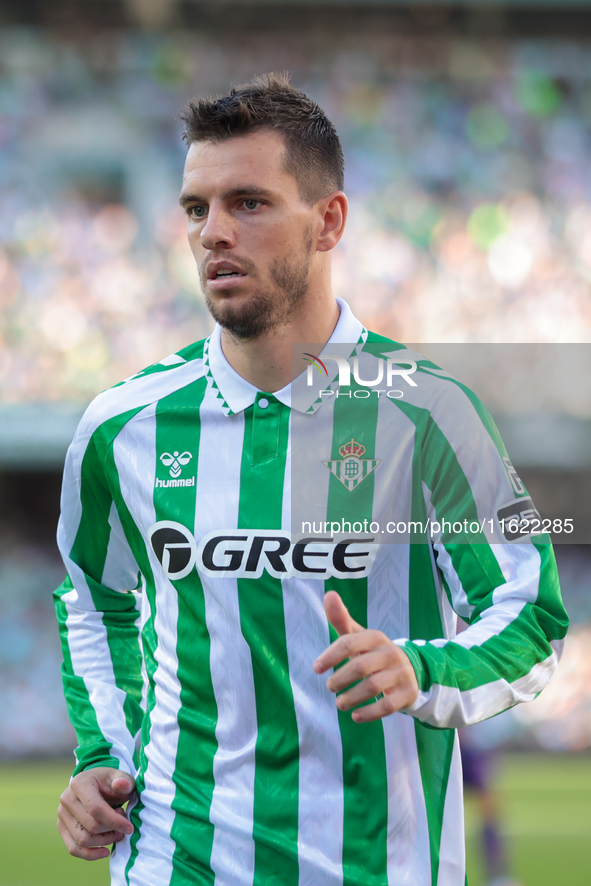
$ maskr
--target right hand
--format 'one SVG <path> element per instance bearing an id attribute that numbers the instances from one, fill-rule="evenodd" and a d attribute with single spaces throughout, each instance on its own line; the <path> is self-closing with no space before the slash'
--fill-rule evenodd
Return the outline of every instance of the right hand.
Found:
<path id="1" fill-rule="evenodd" d="M 135 792 L 135 780 L 130 774 L 110 767 L 98 767 L 81 772 L 73 778 L 69 786 L 60 797 L 57 828 L 70 854 L 86 860 L 106 859 L 110 854 L 110 845 L 133 833 L 134 828 L 123 810 L 119 807 L 132 798 Z"/>

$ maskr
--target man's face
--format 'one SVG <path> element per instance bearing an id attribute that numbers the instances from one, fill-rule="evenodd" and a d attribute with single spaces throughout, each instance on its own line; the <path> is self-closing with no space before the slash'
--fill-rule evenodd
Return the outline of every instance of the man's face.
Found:
<path id="1" fill-rule="evenodd" d="M 310 268 L 314 253 L 314 232 L 319 213 L 299 198 L 296 179 L 282 167 L 286 144 L 277 132 L 265 130 L 247 136 L 232 138 L 220 143 L 194 142 L 189 149 L 185 166 L 181 203 L 187 213 L 189 242 L 197 263 L 207 306 L 215 319 L 238 339 L 251 339 L 280 326 L 302 305 L 308 292 Z"/>

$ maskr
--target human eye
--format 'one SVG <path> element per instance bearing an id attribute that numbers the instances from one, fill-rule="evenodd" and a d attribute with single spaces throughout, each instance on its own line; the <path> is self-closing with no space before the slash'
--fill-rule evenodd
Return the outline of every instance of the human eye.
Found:
<path id="1" fill-rule="evenodd" d="M 261 201 L 257 200 L 253 198 L 246 198 L 242 201 L 244 206 L 247 210 L 252 211 L 256 209 L 261 205 Z"/>
<path id="2" fill-rule="evenodd" d="M 204 218 L 206 214 L 206 207 L 203 205 L 198 204 L 188 207 L 187 212 L 189 216 L 192 220 L 200 220 Z"/>

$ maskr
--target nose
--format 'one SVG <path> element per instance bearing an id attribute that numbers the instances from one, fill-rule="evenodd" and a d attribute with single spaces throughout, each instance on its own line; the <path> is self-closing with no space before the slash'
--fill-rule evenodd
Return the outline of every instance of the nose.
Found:
<path id="1" fill-rule="evenodd" d="M 235 232 L 232 216 L 222 207 L 217 207 L 214 205 L 210 205 L 206 221 L 201 229 L 200 236 L 201 244 L 205 249 L 210 250 L 222 246 L 228 248 L 233 248 L 235 241 Z"/>

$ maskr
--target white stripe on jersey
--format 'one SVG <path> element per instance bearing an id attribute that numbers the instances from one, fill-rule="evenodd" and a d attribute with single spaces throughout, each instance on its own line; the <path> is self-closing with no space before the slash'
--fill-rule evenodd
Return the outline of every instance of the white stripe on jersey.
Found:
<path id="1" fill-rule="evenodd" d="M 76 446 L 85 448 L 94 431 L 103 423 L 130 410 L 151 404 L 204 376 L 203 359 L 194 359 L 175 368 L 137 378 L 132 377 L 129 381 L 101 393 L 92 402 L 82 417 L 74 442 Z"/>
<path id="2" fill-rule="evenodd" d="M 412 464 L 416 432 L 415 425 L 393 401 L 381 395 L 378 404 L 378 416 L 376 426 L 375 457 L 381 460 L 374 472 L 374 489 L 372 507 L 372 520 L 378 524 L 383 533 L 382 538 L 385 543 L 401 547 L 403 543 L 408 541 L 408 535 L 400 535 L 384 532 L 386 525 L 395 518 L 396 523 L 403 521 L 406 525 L 412 518 L 412 474 L 407 465 Z M 403 501 L 407 507 L 402 507 Z"/>
<path id="3" fill-rule="evenodd" d="M 324 610 L 324 581 L 318 580 L 300 581 L 290 579 L 282 581 L 288 663 L 300 747 L 298 828 L 299 886 L 317 886 L 321 870 L 323 886 L 340 886 L 343 878 L 342 854 L 343 812 L 344 807 L 342 746 L 338 716 L 333 694 L 326 688 L 326 675 L 317 675 L 311 667 L 314 661 L 331 642 Z M 292 465 L 290 456 L 293 447 L 289 446 L 287 452 L 282 510 L 282 526 L 289 531 L 291 524 Z M 318 459 L 314 464 L 320 485 L 328 485 L 329 471 Z M 325 406 L 327 413 L 331 413 L 331 420 L 323 428 L 323 439 L 332 440 L 332 410 Z"/>
<path id="4" fill-rule="evenodd" d="M 121 592 L 125 592 L 135 588 L 138 581 L 139 567 L 132 553 L 126 538 L 114 500 L 111 505 L 108 521 L 111 529 L 101 581 L 105 587 Z"/>
<path id="5" fill-rule="evenodd" d="M 427 814 L 423 797 L 422 780 L 418 765 L 414 721 L 401 713 L 382 718 L 384 737 L 388 786 L 388 857 L 387 866 L 389 886 L 431 886 L 430 857 Z M 368 628 L 381 630 L 390 638 L 406 636 L 409 630 L 408 616 L 409 546 L 404 544 L 384 544 L 380 548 L 368 580 Z M 400 759 L 409 761 L 409 768 L 401 772 Z M 410 475 L 404 475 L 404 486 L 410 486 Z M 396 588 L 396 595 L 392 595 L 392 588 Z"/>
<path id="6" fill-rule="evenodd" d="M 133 758 L 135 747 L 133 738 L 127 730 L 124 710 L 125 692 L 117 687 L 107 637 L 107 631 L 102 621 L 102 612 L 91 611 L 86 605 L 82 610 L 76 604 L 77 591 L 73 590 L 62 597 L 67 613 L 68 640 L 73 670 L 76 675 L 82 677 L 97 719 L 98 726 L 105 739 L 112 744 L 111 754 L 118 760 L 121 769 L 132 774 L 134 770 Z"/>
<path id="7" fill-rule="evenodd" d="M 441 834 L 439 864 L 437 886 L 464 886 L 466 873 L 465 864 L 464 816 L 462 769 L 461 764 L 459 738 L 456 733 L 446 793 Z"/>
<path id="8" fill-rule="evenodd" d="M 323 462 L 331 457 L 334 414 L 334 397 L 323 403 L 322 408 L 313 415 L 302 414 L 292 409 L 290 416 L 290 446 L 288 452 L 290 459 L 290 470 L 286 477 L 291 486 L 290 507 L 283 511 L 288 523 L 283 526 L 291 529 L 294 536 L 313 534 L 303 530 L 302 522 L 317 523 L 315 535 L 319 535 L 319 524 L 327 520 L 326 506 L 331 472 Z M 311 501 L 310 490 L 315 490 Z M 330 538 L 330 530 L 325 535 Z"/>
<path id="9" fill-rule="evenodd" d="M 214 827 L 210 865 L 215 874 L 215 886 L 251 886 L 254 875 L 253 807 L 257 729 L 255 694 L 251 652 L 241 630 L 237 580 L 230 578 L 211 578 L 201 574 L 205 600 L 206 621 L 210 639 L 211 675 L 218 713 L 215 732 L 218 745 L 213 762 L 214 787 L 209 817 Z M 197 539 L 216 529 L 232 530 L 238 523 L 239 498 L 233 493 L 240 485 L 242 444 L 244 433 L 244 413 L 227 418 L 215 402 L 215 390 L 209 387 L 200 408 L 202 417 L 197 482 L 195 533 Z M 211 412 L 205 420 L 203 415 L 205 411 Z"/>
<path id="10" fill-rule="evenodd" d="M 432 547 L 437 551 L 439 568 L 445 575 L 447 583 L 452 599 L 454 609 L 463 620 L 469 621 L 476 607 L 472 604 L 470 604 L 465 590 L 454 566 L 451 556 L 443 545 L 436 544 Z M 424 482 L 422 487 L 426 488 Z"/>
<path id="11" fill-rule="evenodd" d="M 394 714 L 382 719 L 384 733 L 388 788 L 388 849 L 387 870 L 389 886 L 431 886 L 430 850 L 427 813 L 416 743 L 415 725 L 412 718 L 401 714 Z M 401 766 L 402 759 L 406 765 Z"/>

